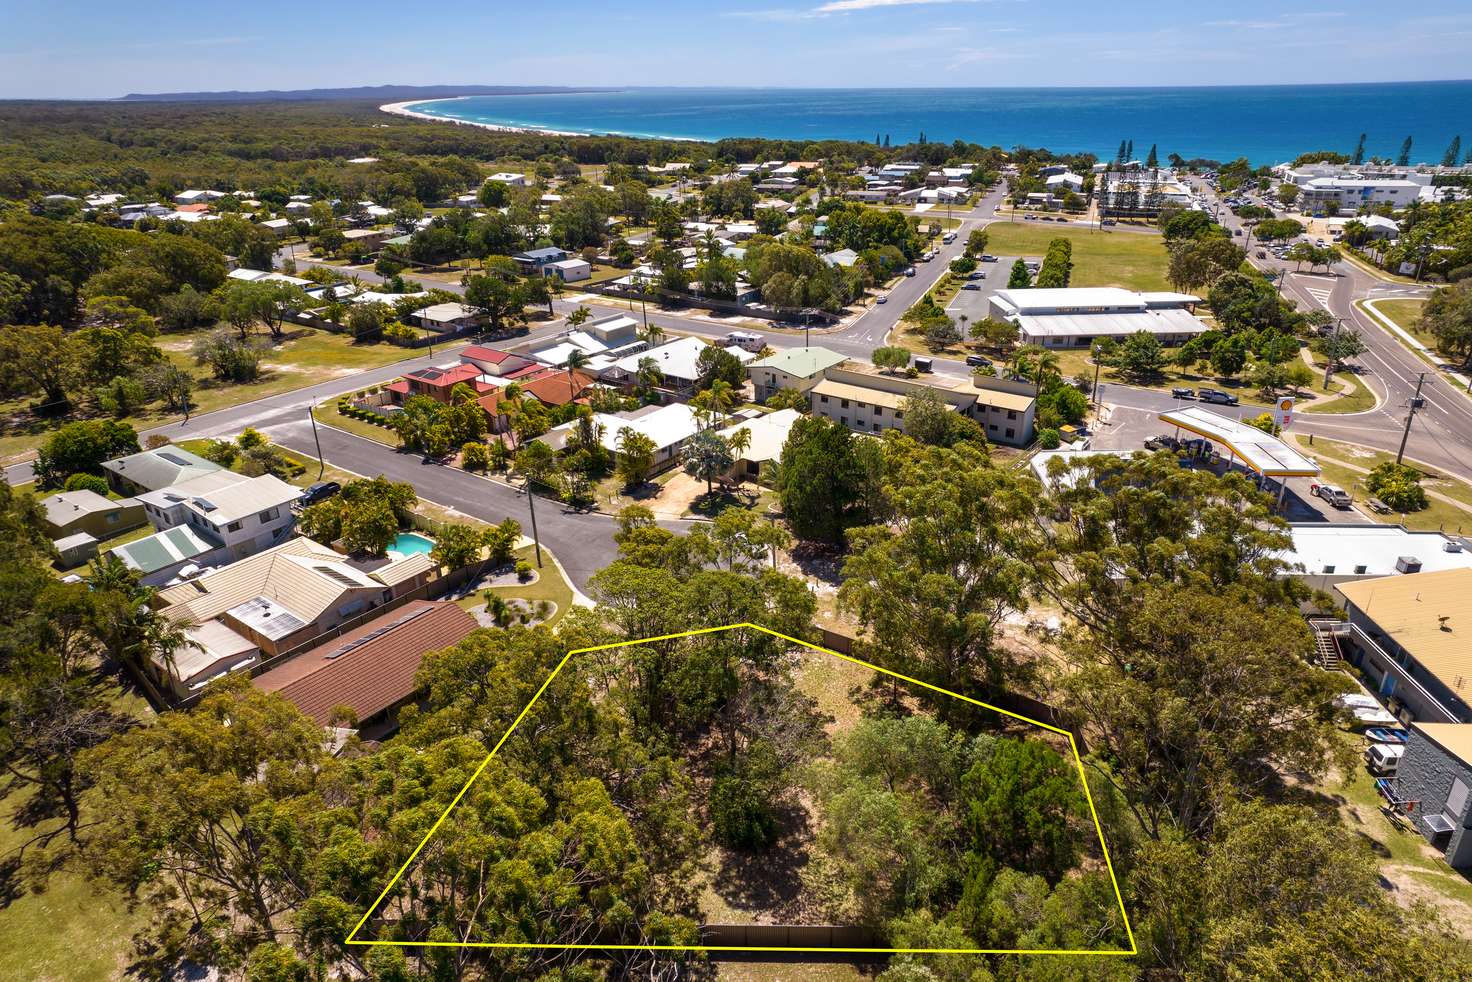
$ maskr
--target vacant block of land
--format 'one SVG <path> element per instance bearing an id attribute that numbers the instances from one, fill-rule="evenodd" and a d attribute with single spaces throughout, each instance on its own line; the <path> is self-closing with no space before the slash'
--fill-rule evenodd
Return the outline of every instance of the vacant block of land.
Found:
<path id="1" fill-rule="evenodd" d="M 1166 278 L 1168 256 L 1162 239 L 1155 234 L 1070 227 L 1064 228 L 996 221 L 987 227 L 989 253 L 1004 256 L 1043 256 L 1050 241 L 1063 237 L 1071 242 L 1073 267 L 1069 285 L 1073 287 L 1113 286 L 1138 291 L 1167 291 L 1172 289 Z"/>

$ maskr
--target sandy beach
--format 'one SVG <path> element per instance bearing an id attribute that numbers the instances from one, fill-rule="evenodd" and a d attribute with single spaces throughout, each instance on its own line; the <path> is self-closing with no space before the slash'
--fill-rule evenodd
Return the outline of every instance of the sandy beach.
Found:
<path id="1" fill-rule="evenodd" d="M 503 125 L 442 117 L 410 110 L 409 106 L 429 101 L 450 101 L 447 99 L 417 99 L 409 101 L 387 104 L 379 107 L 380 111 L 426 121 L 474 126 L 494 131 L 514 133 L 530 133 L 555 136 L 573 136 L 588 135 L 576 132 Z M 457 99 L 469 98 L 468 96 L 450 97 Z"/>

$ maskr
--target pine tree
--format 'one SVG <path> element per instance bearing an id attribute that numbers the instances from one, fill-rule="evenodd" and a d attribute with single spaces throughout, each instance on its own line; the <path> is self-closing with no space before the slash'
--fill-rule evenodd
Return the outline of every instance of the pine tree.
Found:
<path id="1" fill-rule="evenodd" d="M 1449 167 L 1455 166 L 1461 153 L 1461 139 L 1460 134 L 1454 136 L 1446 151 L 1442 160 L 1442 166 Z"/>
<path id="2" fill-rule="evenodd" d="M 1127 142 L 1122 139 L 1118 150 L 1116 160 L 1121 164 L 1126 161 Z"/>
<path id="3" fill-rule="evenodd" d="M 881 138 L 880 134 L 876 132 L 876 135 L 874 143 L 878 147 L 881 143 Z"/>
<path id="4" fill-rule="evenodd" d="M 1397 166 L 1408 166 L 1413 143 L 1413 137 L 1408 134 L 1403 143 L 1397 161 Z"/>
<path id="5" fill-rule="evenodd" d="M 1128 139 L 1125 159 L 1126 161 L 1134 159 L 1133 156 L 1133 141 Z"/>
<path id="6" fill-rule="evenodd" d="M 891 144 L 890 137 L 887 133 L 884 138 L 883 144 L 884 148 L 889 148 Z"/>
<path id="7" fill-rule="evenodd" d="M 1158 168 L 1159 164 L 1156 145 L 1152 144 L 1147 158 L 1146 165 L 1149 168 L 1154 169 Z"/>
<path id="8" fill-rule="evenodd" d="M 1353 158 L 1353 164 L 1358 165 L 1363 164 L 1365 157 L 1365 142 L 1367 134 L 1361 132 Z"/>

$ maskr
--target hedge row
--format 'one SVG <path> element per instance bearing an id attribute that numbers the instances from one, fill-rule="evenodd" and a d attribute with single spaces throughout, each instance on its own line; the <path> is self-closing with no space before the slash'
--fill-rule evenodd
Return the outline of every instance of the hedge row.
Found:
<path id="1" fill-rule="evenodd" d="M 1064 238 L 1055 238 L 1050 242 L 1040 269 L 1034 284 L 1036 288 L 1060 288 L 1067 287 L 1071 271 L 1071 242 Z"/>

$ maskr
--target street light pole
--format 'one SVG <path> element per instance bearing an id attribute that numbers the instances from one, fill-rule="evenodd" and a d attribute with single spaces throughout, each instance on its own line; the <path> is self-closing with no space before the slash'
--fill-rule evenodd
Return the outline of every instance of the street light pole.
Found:
<path id="1" fill-rule="evenodd" d="M 1410 402 L 1409 408 L 1402 437 L 1396 457 L 1396 464 L 1401 465 L 1412 422 L 1420 400 L 1420 395 L 1426 374 L 1422 372 L 1419 376 L 1415 393 Z"/>

